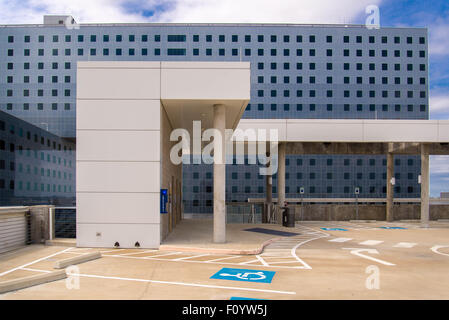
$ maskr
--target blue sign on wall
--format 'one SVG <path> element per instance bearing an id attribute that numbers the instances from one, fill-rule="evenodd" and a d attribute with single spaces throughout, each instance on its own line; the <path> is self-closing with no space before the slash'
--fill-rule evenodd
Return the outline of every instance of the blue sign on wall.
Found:
<path id="1" fill-rule="evenodd" d="M 160 194 L 160 212 L 161 214 L 165 214 L 168 213 L 167 210 L 168 194 L 168 190 L 166 189 L 161 189 Z"/>
<path id="2" fill-rule="evenodd" d="M 244 269 L 222 268 L 220 271 L 213 275 L 210 279 L 232 280 L 237 281 L 255 282 L 264 283 L 271 283 L 273 277 L 275 273 L 274 271 L 254 270 Z"/>
<path id="3" fill-rule="evenodd" d="M 348 231 L 348 230 L 341 228 L 321 228 L 322 230 L 329 231 Z"/>

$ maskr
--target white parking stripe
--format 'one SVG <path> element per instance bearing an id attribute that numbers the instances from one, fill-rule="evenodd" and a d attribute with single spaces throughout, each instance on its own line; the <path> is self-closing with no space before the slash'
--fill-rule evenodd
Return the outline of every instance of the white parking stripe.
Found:
<path id="1" fill-rule="evenodd" d="M 449 256 L 449 254 L 446 253 L 442 253 L 438 251 L 439 249 L 449 247 L 449 246 L 445 246 L 437 245 L 433 247 L 432 246 L 431 251 L 432 251 L 438 254 L 446 256 Z"/>
<path id="2" fill-rule="evenodd" d="M 118 252 L 123 251 L 127 249 L 112 249 L 114 250 L 100 251 L 100 253 Z"/>
<path id="3" fill-rule="evenodd" d="M 352 238 L 334 238 L 336 239 L 327 240 L 330 242 L 340 242 L 338 243 L 346 242 L 352 240 Z"/>
<path id="4" fill-rule="evenodd" d="M 47 259 L 60 254 L 68 251 L 71 248 L 67 248 L 67 249 L 62 250 L 55 253 L 39 259 L 33 261 L 15 268 L 9 270 L 2 273 L 0 273 L 0 277 L 2 276 L 10 273 L 17 270 L 31 265 Z"/>
<path id="5" fill-rule="evenodd" d="M 243 256 L 227 256 L 229 257 L 220 258 L 204 261 L 206 263 L 210 263 L 218 261 L 227 260 L 225 259 L 239 258 Z"/>
<path id="6" fill-rule="evenodd" d="M 142 254 L 145 253 L 158 251 L 159 250 L 151 249 L 153 250 L 149 250 L 134 252 L 121 254 L 119 255 L 125 256 L 138 254 Z"/>
<path id="7" fill-rule="evenodd" d="M 148 256 L 142 258 L 151 258 L 160 257 L 167 256 L 171 255 L 182 254 L 182 252 L 172 252 L 163 254 Z M 124 255 L 125 254 L 121 255 L 124 256 Z"/>
<path id="8" fill-rule="evenodd" d="M 399 248 L 412 248 L 418 244 L 416 243 L 401 242 L 394 245 L 394 247 Z"/>
<path id="9" fill-rule="evenodd" d="M 375 240 L 367 240 L 362 242 L 361 242 L 358 244 L 363 245 L 372 246 L 380 244 L 384 242 L 385 241 Z"/>
<path id="10" fill-rule="evenodd" d="M 294 295 L 297 292 L 285 291 L 274 290 L 262 289 L 248 288 L 242 287 L 235 287 L 221 286 L 191 283 L 178 282 L 164 281 L 144 279 L 130 278 L 117 277 L 109 276 L 105 276 L 85 274 L 71 274 L 71 276 L 78 276 L 83 277 L 105 279 L 130 281 L 151 283 L 166 284 L 185 286 L 199 287 L 217 289 L 225 289 L 234 290 L 249 291 L 260 292 L 273 293 Z M 32 269 L 32 271 L 47 273 L 49 271 L 43 270 Z"/>
<path id="11" fill-rule="evenodd" d="M 201 255 L 197 255 L 185 257 L 174 259 L 172 260 L 175 261 L 181 261 L 195 258 L 200 257 L 207 256 L 211 254 L 199 254 Z"/>

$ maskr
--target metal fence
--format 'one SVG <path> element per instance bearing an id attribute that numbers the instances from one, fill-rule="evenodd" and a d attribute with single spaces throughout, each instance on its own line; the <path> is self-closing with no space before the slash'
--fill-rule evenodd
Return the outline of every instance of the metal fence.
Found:
<path id="1" fill-rule="evenodd" d="M 55 238 L 76 238 L 76 207 L 55 207 Z"/>
<path id="2" fill-rule="evenodd" d="M 256 223 L 254 224 L 262 223 L 262 216 L 263 206 L 262 204 L 240 203 L 227 203 L 226 205 L 227 223 L 237 223 L 241 224 L 250 223 Z"/>

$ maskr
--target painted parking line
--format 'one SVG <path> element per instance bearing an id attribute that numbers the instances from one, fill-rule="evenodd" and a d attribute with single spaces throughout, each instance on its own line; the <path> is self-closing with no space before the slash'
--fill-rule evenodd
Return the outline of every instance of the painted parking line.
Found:
<path id="1" fill-rule="evenodd" d="M 297 292 L 276 290 L 239 287 L 223 286 L 194 283 L 167 281 L 156 280 L 133 278 L 118 277 L 110 276 L 106 276 L 87 274 L 78 274 L 74 273 L 70 276 L 75 276 L 82 277 L 103 279 L 110 280 L 116 280 L 129 281 L 151 283 L 185 286 L 218 289 L 235 290 L 242 291 L 246 291 L 259 292 L 280 294 L 295 295 Z M 33 271 L 47 273 L 47 270 L 43 270 L 33 269 Z M 269 272 L 268 270 L 264 272 Z"/>
<path id="2" fill-rule="evenodd" d="M 432 251 L 435 253 L 439 254 L 440 255 L 449 256 L 449 254 L 444 253 L 437 251 L 442 248 L 446 248 L 449 247 L 449 246 L 435 245 L 437 246 L 432 247 L 431 250 Z"/>
<path id="3" fill-rule="evenodd" d="M 220 261 L 226 260 L 234 258 L 240 258 L 243 256 L 227 256 L 229 257 L 225 257 L 209 260 L 203 262 L 206 263 L 214 263 Z"/>
<path id="4" fill-rule="evenodd" d="M 346 242 L 352 240 L 352 238 L 334 238 L 336 239 L 327 240 L 330 242 L 336 242 L 341 243 Z"/>
<path id="5" fill-rule="evenodd" d="M 393 247 L 398 248 L 412 248 L 417 245 L 417 243 L 401 242 L 393 246 Z"/>
<path id="6" fill-rule="evenodd" d="M 372 246 L 380 244 L 384 242 L 385 241 L 375 240 L 367 240 L 362 242 L 361 242 L 358 244 L 363 245 Z"/>
<path id="7" fill-rule="evenodd" d="M 158 251 L 159 250 L 152 249 L 150 250 L 138 251 L 127 253 L 123 253 L 119 255 L 126 256 L 130 255 L 130 256 L 138 254 L 142 254 L 154 252 Z"/>
<path id="8" fill-rule="evenodd" d="M 395 266 L 395 264 L 382 260 L 369 256 L 361 252 L 365 252 L 371 254 L 379 254 L 379 253 L 376 249 L 368 248 L 341 248 L 344 250 L 351 250 L 350 253 L 359 257 L 373 261 L 384 265 L 391 266 Z"/>
<path id="9" fill-rule="evenodd" d="M 20 269 L 37 263 L 48 259 L 58 255 L 62 253 L 64 253 L 70 250 L 72 248 L 69 248 L 62 250 L 50 255 L 40 258 L 25 264 L 12 269 L 6 271 L 2 273 L 0 273 L 0 277 Z"/>
<path id="10" fill-rule="evenodd" d="M 201 255 L 196 255 L 184 257 L 179 258 L 175 259 L 172 260 L 174 261 L 180 261 L 192 259 L 200 257 L 209 256 L 211 255 L 209 254 L 199 254 Z"/>
<path id="11" fill-rule="evenodd" d="M 215 279 L 236 281 L 240 281 L 262 283 L 271 283 L 274 276 L 276 272 L 274 271 L 256 270 L 244 269 L 222 268 L 222 269 L 210 277 L 210 279 Z"/>
<path id="12" fill-rule="evenodd" d="M 322 230 L 327 231 L 348 231 L 347 229 L 339 228 L 321 228 Z"/>

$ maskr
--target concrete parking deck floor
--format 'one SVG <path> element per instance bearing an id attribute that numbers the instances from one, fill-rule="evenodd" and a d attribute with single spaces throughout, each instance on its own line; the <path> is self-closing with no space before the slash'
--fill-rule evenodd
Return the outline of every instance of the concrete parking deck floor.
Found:
<path id="1" fill-rule="evenodd" d="M 281 239 L 268 245 L 260 255 L 234 255 L 137 249 L 101 249 L 103 258 L 78 265 L 79 289 L 67 289 L 65 279 L 0 295 L 0 299 L 225 299 L 240 297 L 266 299 L 449 299 L 449 223 L 432 222 L 428 228 L 422 228 L 419 223 L 396 223 L 304 222 L 287 231 L 297 231 L 300 235 Z M 33 245 L 0 257 L 0 281 L 51 271 L 56 260 L 93 251 L 98 249 Z M 242 269 L 275 271 L 272 283 L 259 283 L 210 278 L 224 267 Z M 369 287 L 370 279 L 377 271 L 379 288 Z M 254 234 L 247 231 L 249 237 Z"/>
<path id="2" fill-rule="evenodd" d="M 221 244 L 213 243 L 213 220 L 209 219 L 184 219 L 173 230 L 173 231 L 162 243 L 160 250 L 172 250 L 181 251 L 191 250 L 195 252 L 202 252 L 236 254 L 257 254 L 261 252 L 264 246 L 271 240 L 280 238 L 279 236 L 261 233 L 244 231 L 248 229 L 262 226 L 259 224 L 227 224 L 226 229 L 226 243 Z M 288 228 L 277 225 L 264 224 L 262 228 L 281 231 L 292 232 L 292 228 Z"/>

